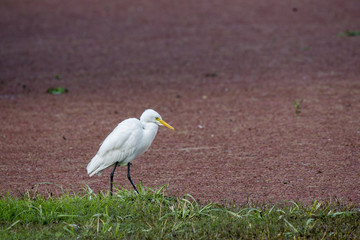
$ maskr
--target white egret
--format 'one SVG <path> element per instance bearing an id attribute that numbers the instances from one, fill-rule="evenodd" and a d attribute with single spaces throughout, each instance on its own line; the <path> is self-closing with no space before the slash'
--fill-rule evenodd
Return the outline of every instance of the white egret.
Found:
<path id="1" fill-rule="evenodd" d="M 123 121 L 108 135 L 101 145 L 96 155 L 95 155 L 87 166 L 87 172 L 90 177 L 97 173 L 100 176 L 103 170 L 113 165 L 114 167 L 110 175 L 110 193 L 112 196 L 113 178 L 115 170 L 118 165 L 123 166 L 128 165 L 128 170 L 127 177 L 137 193 L 139 192 L 131 179 L 130 170 L 131 161 L 136 157 L 144 153 L 149 148 L 155 137 L 159 126 L 165 126 L 173 130 L 175 129 L 165 122 L 157 112 L 151 109 L 148 109 L 144 111 L 139 120 L 135 118 L 130 118 Z"/>

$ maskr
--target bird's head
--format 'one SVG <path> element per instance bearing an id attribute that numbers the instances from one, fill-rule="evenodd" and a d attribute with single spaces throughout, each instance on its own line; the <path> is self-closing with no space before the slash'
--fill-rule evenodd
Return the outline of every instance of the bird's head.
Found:
<path id="1" fill-rule="evenodd" d="M 174 130 L 174 128 L 165 122 L 157 112 L 151 109 L 146 109 L 142 115 L 141 114 L 140 121 L 143 122 L 150 123 L 154 123 L 160 126 L 164 126 L 169 128 L 173 130 Z"/>

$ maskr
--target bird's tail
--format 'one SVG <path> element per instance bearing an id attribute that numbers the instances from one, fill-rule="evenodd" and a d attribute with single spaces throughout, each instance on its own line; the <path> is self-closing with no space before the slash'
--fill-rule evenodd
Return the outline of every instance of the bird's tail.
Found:
<path id="1" fill-rule="evenodd" d="M 101 167 L 101 162 L 99 157 L 97 156 L 99 155 L 95 155 L 87 166 L 87 172 L 90 177 L 94 175 L 95 174 L 101 175 L 103 169 Z"/>

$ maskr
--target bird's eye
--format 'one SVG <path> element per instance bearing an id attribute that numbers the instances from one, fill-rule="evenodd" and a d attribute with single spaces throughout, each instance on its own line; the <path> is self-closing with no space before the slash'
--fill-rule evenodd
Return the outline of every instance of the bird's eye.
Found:
<path id="1" fill-rule="evenodd" d="M 159 117 L 155 117 L 155 118 L 158 122 L 160 119 Z"/>

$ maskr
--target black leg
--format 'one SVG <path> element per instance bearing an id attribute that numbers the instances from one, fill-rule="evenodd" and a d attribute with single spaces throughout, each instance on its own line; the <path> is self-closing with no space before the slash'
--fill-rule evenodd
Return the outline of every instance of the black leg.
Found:
<path id="1" fill-rule="evenodd" d="M 139 194 L 139 193 L 131 178 L 130 173 L 130 169 L 131 163 L 128 163 L 128 172 L 127 176 L 130 182 L 134 188 L 137 193 Z"/>
<path id="2" fill-rule="evenodd" d="M 116 163 L 114 166 L 113 170 L 110 175 L 110 194 L 112 197 L 113 193 L 113 179 L 114 173 L 118 164 Z"/>

